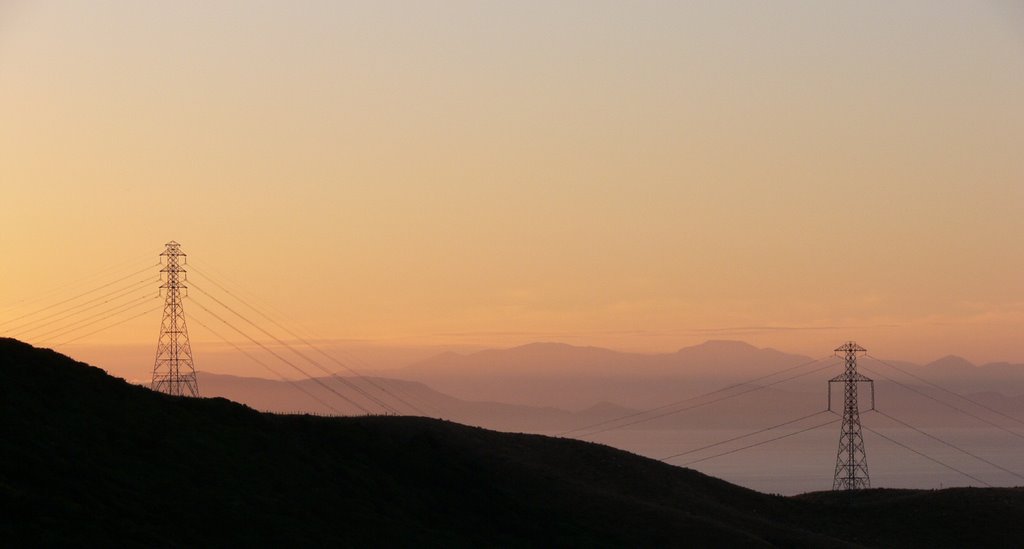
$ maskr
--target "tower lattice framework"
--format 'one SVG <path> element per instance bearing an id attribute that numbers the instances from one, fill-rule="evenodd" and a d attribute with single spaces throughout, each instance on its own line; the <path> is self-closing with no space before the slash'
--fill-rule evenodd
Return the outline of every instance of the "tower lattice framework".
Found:
<path id="1" fill-rule="evenodd" d="M 871 487 L 865 449 L 860 419 L 858 397 L 858 384 L 864 382 L 871 384 L 871 409 L 874 409 L 874 386 L 872 380 L 857 372 L 857 356 L 867 351 L 863 348 L 851 341 L 834 350 L 837 354 L 842 353 L 845 361 L 845 369 L 843 373 L 829 380 L 829 407 L 831 411 L 831 383 L 842 383 L 844 390 L 842 424 L 835 468 L 833 490 L 851 490 Z"/>
<path id="2" fill-rule="evenodd" d="M 198 388 L 182 302 L 183 293 L 187 292 L 186 257 L 177 242 L 167 242 L 165 251 L 160 254 L 164 267 L 160 270 L 163 275 L 163 283 L 160 287 L 165 297 L 165 302 L 152 377 L 151 389 L 177 396 L 198 396 Z"/>

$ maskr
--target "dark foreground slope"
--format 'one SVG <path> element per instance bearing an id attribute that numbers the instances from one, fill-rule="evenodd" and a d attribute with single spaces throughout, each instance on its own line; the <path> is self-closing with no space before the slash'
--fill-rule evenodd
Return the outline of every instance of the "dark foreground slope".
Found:
<path id="1" fill-rule="evenodd" d="M 880 546 L 915 543 L 898 524 L 932 528 L 945 545 L 1012 545 L 1024 520 L 1024 494 L 1016 490 L 977 491 L 992 496 L 959 517 L 945 517 L 939 493 L 909 493 L 922 499 L 914 507 L 932 509 L 928 526 L 902 512 L 896 499 L 874 491 L 876 501 L 859 502 L 856 514 L 841 513 L 851 502 L 766 496 L 687 470 L 595 444 L 540 436 L 504 434 L 430 419 L 390 417 L 330 418 L 264 415 L 223 399 L 187 399 L 164 396 L 107 376 L 103 371 L 10 339 L 0 339 L 0 409 L 3 439 L 0 454 L 0 539 L 20 544 L 191 545 L 452 545 L 749 546 L 841 546 L 844 539 Z M 1015 530 L 975 529 L 972 515 L 993 515 Z M 867 536 L 858 529 L 880 519 L 885 525 L 870 525 Z"/>

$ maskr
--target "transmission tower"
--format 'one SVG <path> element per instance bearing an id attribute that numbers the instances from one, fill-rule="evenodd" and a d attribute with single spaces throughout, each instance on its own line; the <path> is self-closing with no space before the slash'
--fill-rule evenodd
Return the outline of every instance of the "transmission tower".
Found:
<path id="1" fill-rule="evenodd" d="M 179 396 L 185 395 L 198 396 L 198 388 L 182 303 L 183 292 L 187 292 L 187 280 L 185 268 L 186 256 L 181 250 L 178 242 L 170 241 L 161 255 L 164 266 L 161 270 L 164 282 L 160 287 L 165 297 L 165 302 L 152 378 L 151 388 L 156 391 Z"/>
<path id="2" fill-rule="evenodd" d="M 844 393 L 843 417 L 833 483 L 833 490 L 851 490 L 870 487 L 866 455 L 860 420 L 858 398 L 858 383 L 866 382 L 871 384 L 871 409 L 874 409 L 874 381 L 857 372 L 856 365 L 858 353 L 866 353 L 865 349 L 851 341 L 834 350 L 838 354 L 842 352 L 845 360 L 845 369 L 843 373 L 829 380 L 829 410 L 831 410 L 831 383 L 844 383 Z"/>

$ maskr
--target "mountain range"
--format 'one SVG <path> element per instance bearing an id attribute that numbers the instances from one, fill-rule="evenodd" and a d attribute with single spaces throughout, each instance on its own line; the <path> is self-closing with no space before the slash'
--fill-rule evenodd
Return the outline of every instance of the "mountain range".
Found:
<path id="1" fill-rule="evenodd" d="M 551 406 L 543 407 L 488 401 L 465 400 L 434 390 L 424 383 L 377 377 L 330 376 L 301 380 L 274 380 L 199 372 L 197 378 L 201 393 L 208 396 L 218 396 L 246 404 L 258 410 L 279 413 L 306 413 L 324 415 L 357 415 L 371 411 L 376 413 L 389 412 L 439 418 L 500 430 L 519 431 L 542 431 L 570 429 L 574 426 L 599 422 L 636 412 L 632 409 L 607 403 L 599 403 L 580 411 L 571 411 Z M 381 408 L 380 403 L 386 404 L 389 408 Z"/>
<path id="2" fill-rule="evenodd" d="M 170 397 L 111 377 L 99 369 L 14 340 L 0 338 L 0 416 L 4 419 L 0 456 L 0 536 L 10 546 L 69 545 L 142 546 L 223 545 L 489 546 L 926 547 L 1010 547 L 1024 537 L 1024 489 L 871 490 L 817 493 L 788 498 L 754 492 L 705 475 L 593 443 L 533 435 L 505 434 L 434 419 L 381 416 L 338 418 L 265 414 L 221 398 Z"/>
<path id="3" fill-rule="evenodd" d="M 780 421 L 827 407 L 830 378 L 842 371 L 841 359 L 833 357 L 817 362 L 807 357 L 758 348 L 739 342 L 714 341 L 662 355 L 622 353 L 606 349 L 545 343 L 465 354 L 446 353 L 388 374 L 403 377 L 354 377 L 347 373 L 313 379 L 280 381 L 200 372 L 199 379 L 204 395 L 221 396 L 267 411 L 331 414 L 382 411 L 381 402 L 396 412 L 449 419 L 500 430 L 539 432 L 562 432 L 678 402 L 701 404 L 684 414 L 668 414 L 639 428 L 740 428 Z M 977 426 L 975 415 L 1005 424 L 1008 417 L 1024 418 L 1024 365 L 996 364 L 977 367 L 961 358 L 948 357 L 923 366 L 862 358 L 862 370 L 875 378 L 875 406 L 924 426 Z M 869 387 L 864 387 L 863 409 L 871 408 Z M 723 402 L 705 406 L 707 392 Z"/>
<path id="4" fill-rule="evenodd" d="M 780 378 L 760 379 L 784 370 L 791 370 L 794 375 L 822 367 L 821 374 L 794 379 L 781 387 L 791 391 L 824 392 L 823 381 L 842 372 L 842 361 L 835 356 L 809 357 L 760 348 L 739 341 L 710 341 L 664 354 L 625 353 L 594 347 L 579 347 L 557 343 L 536 343 L 508 349 L 488 350 L 466 354 L 446 353 L 389 373 L 393 377 L 425 382 L 435 389 L 462 398 L 499 401 L 536 406 L 556 406 L 571 409 L 581 409 L 605 401 L 628 407 L 641 409 L 741 383 L 772 383 Z M 903 362 L 861 357 L 862 373 L 875 376 L 876 381 L 921 386 L 927 381 L 960 393 L 999 393 L 1007 397 L 1024 396 L 1024 364 L 995 363 L 977 366 L 959 357 L 947 357 L 922 366 Z"/>

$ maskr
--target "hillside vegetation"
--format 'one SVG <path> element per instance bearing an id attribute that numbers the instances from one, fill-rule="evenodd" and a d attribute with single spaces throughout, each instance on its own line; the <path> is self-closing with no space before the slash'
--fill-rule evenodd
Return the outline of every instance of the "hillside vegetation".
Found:
<path id="1" fill-rule="evenodd" d="M 292 546 L 321 544 L 371 546 L 806 546 L 1015 546 L 1024 536 L 1024 489 L 966 489 L 929 492 L 873 490 L 857 494 L 820 493 L 788 498 L 757 493 L 702 474 L 596 444 L 532 435 L 500 433 L 427 418 L 374 416 L 339 418 L 263 414 L 224 399 L 190 399 L 165 396 L 111 377 L 99 369 L 11 339 L 0 339 L 0 413 L 3 419 L 3 442 L 0 446 L 0 539 L 16 546 L 89 544 L 158 546 L 250 544 Z"/>

